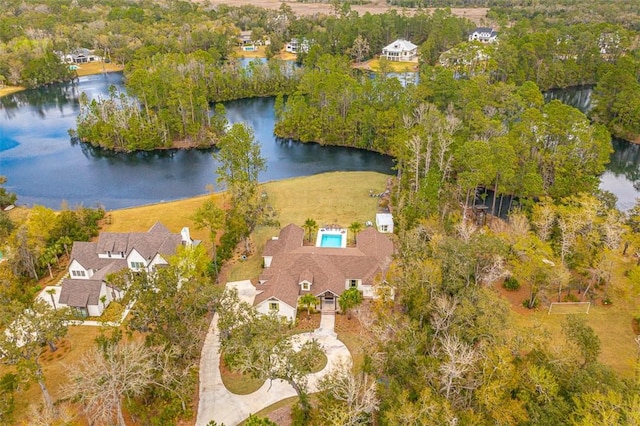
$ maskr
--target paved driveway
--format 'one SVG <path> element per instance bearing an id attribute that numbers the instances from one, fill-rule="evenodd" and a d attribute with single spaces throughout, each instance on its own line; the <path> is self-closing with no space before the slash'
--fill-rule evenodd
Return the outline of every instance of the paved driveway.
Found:
<path id="1" fill-rule="evenodd" d="M 219 425 L 234 426 L 246 419 L 249 415 L 257 412 L 283 399 L 297 395 L 288 383 L 280 380 L 268 381 L 257 391 L 248 395 L 234 395 L 226 389 L 222 381 L 219 368 L 220 359 L 219 346 L 219 335 L 217 327 L 218 317 L 216 313 L 211 323 L 203 348 L 200 365 L 200 395 L 196 426 L 206 426 L 211 420 L 215 420 Z M 318 381 L 340 363 L 351 363 L 351 356 L 345 345 L 335 337 L 333 327 L 329 328 L 322 327 L 311 333 L 305 333 L 293 336 L 300 344 L 310 339 L 316 339 L 326 352 L 328 361 L 326 367 L 318 373 L 311 374 L 308 381 L 310 393 L 316 391 Z M 228 283 L 227 287 L 237 288 L 240 298 L 252 304 L 255 296 L 255 287 L 248 281 Z M 328 325 L 333 323 L 325 319 L 324 324 Z"/>

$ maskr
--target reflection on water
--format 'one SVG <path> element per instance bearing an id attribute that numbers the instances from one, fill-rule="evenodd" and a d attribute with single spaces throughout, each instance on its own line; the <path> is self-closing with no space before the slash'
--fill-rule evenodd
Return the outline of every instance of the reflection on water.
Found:
<path id="1" fill-rule="evenodd" d="M 214 172 L 217 166 L 211 155 L 211 150 L 168 150 L 127 154 L 108 151 L 81 143 L 70 142 L 68 131 L 75 127 L 75 120 L 79 110 L 78 99 L 82 91 L 92 98 L 106 94 L 110 84 L 122 85 L 122 73 L 82 77 L 77 83 L 63 84 L 22 92 L 0 99 L 0 174 L 8 177 L 7 188 L 18 194 L 20 203 L 45 205 L 57 209 L 65 199 L 70 205 L 81 204 L 89 206 L 100 204 L 112 209 L 183 198 L 205 193 L 208 185 L 215 184 L 216 178 Z M 267 160 L 268 171 L 260 176 L 260 181 L 273 180 L 339 170 L 368 170 L 391 173 L 392 161 L 390 157 L 369 152 L 345 148 L 277 141 L 273 135 L 274 119 L 274 99 L 260 98 L 226 103 L 227 117 L 231 123 L 246 122 L 253 127 L 263 155 Z"/>
<path id="2" fill-rule="evenodd" d="M 610 157 L 610 162 L 601 178 L 600 188 L 616 195 L 618 199 L 618 208 L 626 210 L 632 207 L 635 203 L 635 199 L 640 196 L 640 146 L 620 139 L 613 139 L 612 143 L 614 150 Z M 586 113 L 591 109 L 592 86 L 582 86 L 550 91 L 545 93 L 545 101 L 557 99 Z"/>

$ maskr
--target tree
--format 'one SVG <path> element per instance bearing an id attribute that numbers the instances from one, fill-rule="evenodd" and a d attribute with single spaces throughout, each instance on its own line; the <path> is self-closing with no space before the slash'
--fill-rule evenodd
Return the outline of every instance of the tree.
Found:
<path id="1" fill-rule="evenodd" d="M 267 380 L 281 379 L 289 383 L 298 395 L 301 409 L 307 416 L 311 408 L 307 392 L 307 376 L 312 370 L 317 357 L 323 352 L 316 339 L 307 341 L 295 348 L 290 337 L 291 323 L 275 313 L 268 315 L 258 314 L 254 308 L 240 301 L 236 292 L 225 292 L 218 307 L 221 348 L 225 362 L 234 370 L 251 375 L 256 378 Z"/>
<path id="2" fill-rule="evenodd" d="M 218 175 L 217 182 L 227 189 L 230 195 L 231 207 L 229 214 L 234 215 L 242 219 L 245 227 L 240 233 L 245 242 L 245 251 L 249 252 L 248 240 L 249 236 L 260 222 L 268 217 L 265 202 L 257 192 L 259 173 L 266 170 L 266 160 L 260 155 L 260 147 L 255 139 L 253 130 L 243 123 L 236 123 L 231 128 L 220 140 L 217 145 L 218 151 L 213 154 L 215 160 L 220 164 L 216 171 Z"/>
<path id="3" fill-rule="evenodd" d="M 589 364 L 595 363 L 600 352 L 600 340 L 591 327 L 587 325 L 585 319 L 576 315 L 570 315 L 562 325 L 562 330 L 567 339 L 577 347 L 583 360 L 582 367 L 584 367 Z"/>
<path id="4" fill-rule="evenodd" d="M 0 335 L 0 363 L 16 366 L 21 373 L 23 378 L 27 380 L 35 379 L 38 383 L 42 393 L 45 404 L 50 411 L 54 409 L 53 402 L 44 379 L 44 374 L 39 359 L 43 346 L 48 344 L 52 352 L 57 349 L 55 343 L 67 333 L 66 321 L 70 318 L 66 309 L 53 310 L 45 301 L 37 299 L 29 308 L 18 304 L 13 304 L 4 308 L 1 319 L 6 328 Z"/>
<path id="5" fill-rule="evenodd" d="M 370 48 L 369 44 L 366 38 L 362 37 L 362 35 L 358 35 L 354 41 L 352 46 L 349 50 L 349 54 L 355 59 L 358 64 L 369 54 Z"/>
<path id="6" fill-rule="evenodd" d="M 338 300 L 342 312 L 347 314 L 348 319 L 351 319 L 351 310 L 355 307 L 362 303 L 362 295 L 358 289 L 353 287 L 344 291 Z"/>
<path id="7" fill-rule="evenodd" d="M 4 176 L 0 176 L 0 210 L 2 210 L 6 207 L 10 205 L 15 203 L 17 199 L 17 195 L 15 193 L 9 192 L 4 188 L 4 184 L 7 182 L 7 178 Z"/>
<path id="8" fill-rule="evenodd" d="M 251 414 L 244 423 L 245 426 L 277 426 L 277 423 L 276 423 L 272 421 L 267 418 L 262 418 Z"/>
<path id="9" fill-rule="evenodd" d="M 319 397 L 320 403 L 319 414 L 322 419 L 322 424 L 337 426 L 353 426 L 371 423 L 373 416 L 379 405 L 379 399 L 376 392 L 376 381 L 367 374 L 353 375 L 348 365 L 341 363 L 332 372 L 321 379 L 318 387 L 320 393 Z"/>
<path id="10" fill-rule="evenodd" d="M 318 228 L 318 226 L 315 220 L 311 218 L 307 218 L 309 219 L 306 219 L 303 225 L 303 227 L 307 232 L 308 237 L 308 241 L 310 242 L 312 241 L 311 237 L 313 232 L 315 232 Z"/>
<path id="11" fill-rule="evenodd" d="M 153 381 L 153 375 L 156 367 L 153 351 L 139 342 L 122 344 L 110 344 L 103 351 L 95 348 L 86 353 L 81 359 L 76 367 L 70 370 L 71 381 L 66 390 L 66 394 L 81 403 L 91 423 L 96 422 L 112 423 L 115 416 L 118 426 L 126 426 L 122 410 L 122 398 L 140 395 Z"/>
<path id="12" fill-rule="evenodd" d="M 217 232 L 222 229 L 224 225 L 224 221 L 225 213 L 223 209 L 219 208 L 213 198 L 209 198 L 198 208 L 194 214 L 193 219 L 198 229 L 205 228 L 209 230 L 213 251 L 213 255 L 212 255 L 216 279 L 218 275 L 217 246 Z"/>
<path id="13" fill-rule="evenodd" d="M 354 245 L 356 242 L 356 238 L 358 233 L 362 230 L 363 226 L 362 223 L 358 222 L 354 222 L 350 224 L 348 228 L 352 235 Z"/>
<path id="14" fill-rule="evenodd" d="M 310 312 L 311 306 L 315 306 L 318 302 L 318 301 L 317 297 L 310 293 L 308 293 L 300 297 L 299 301 L 300 305 L 307 308 L 307 318 L 311 317 L 310 316 Z"/>

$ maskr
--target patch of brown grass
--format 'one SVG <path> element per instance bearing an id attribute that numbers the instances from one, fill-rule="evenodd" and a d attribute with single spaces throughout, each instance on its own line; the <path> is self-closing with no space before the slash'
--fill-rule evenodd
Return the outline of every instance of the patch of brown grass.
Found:
<path id="1" fill-rule="evenodd" d="M 89 63 L 77 64 L 78 68 L 76 72 L 78 76 L 84 76 L 98 74 L 106 72 L 116 72 L 123 71 L 124 67 L 120 65 L 114 63 L 94 62 Z"/>
<path id="2" fill-rule="evenodd" d="M 20 86 L 2 86 L 4 87 L 0 87 L 0 97 L 6 96 L 20 91 L 25 90 L 25 88 Z"/>
<path id="3" fill-rule="evenodd" d="M 612 305 L 603 305 L 599 299 L 592 303 L 588 314 L 581 314 L 599 337 L 601 344 L 600 362 L 609 366 L 622 377 L 630 377 L 634 374 L 638 351 L 637 345 L 634 340 L 636 336 L 632 326 L 633 317 L 639 313 L 640 297 L 632 291 L 632 285 L 624 272 L 634 264 L 632 260 L 618 256 L 612 270 L 612 277 L 608 292 L 612 301 Z M 548 306 L 544 306 L 536 310 L 526 310 L 525 314 L 521 312 L 523 308 L 515 306 L 511 313 L 517 330 L 522 333 L 530 333 L 532 325 L 536 324 L 536 333 L 541 333 L 539 326 L 549 333 L 551 345 L 558 347 L 566 344 L 566 339 L 562 331 L 562 323 L 566 320 L 566 315 L 558 314 L 548 314 Z"/>
<path id="4" fill-rule="evenodd" d="M 312 312 L 308 318 L 306 307 L 305 309 L 299 310 L 297 316 L 296 321 L 296 325 L 294 329 L 294 333 L 312 332 L 320 327 L 321 314 L 318 312 Z"/>
<path id="5" fill-rule="evenodd" d="M 262 58 L 266 57 L 266 46 L 256 46 L 255 49 L 257 50 L 249 51 L 243 51 L 241 47 L 235 47 L 232 52 L 239 58 Z"/>
<path id="6" fill-rule="evenodd" d="M 224 361 L 223 357 L 221 357 L 219 366 L 223 383 L 229 392 L 239 395 L 245 395 L 250 394 L 258 390 L 266 382 L 263 380 L 257 379 L 248 374 L 243 374 L 239 372 L 231 370 Z"/>

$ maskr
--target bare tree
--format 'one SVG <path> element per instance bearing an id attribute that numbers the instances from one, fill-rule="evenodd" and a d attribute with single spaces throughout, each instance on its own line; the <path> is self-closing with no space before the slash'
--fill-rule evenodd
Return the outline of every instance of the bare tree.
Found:
<path id="1" fill-rule="evenodd" d="M 440 340 L 446 360 L 440 365 L 441 381 L 442 386 L 441 390 L 449 401 L 455 401 L 465 386 L 466 388 L 467 375 L 474 370 L 478 354 L 474 348 L 463 342 L 455 335 L 446 334 Z"/>
<path id="2" fill-rule="evenodd" d="M 379 407 L 379 399 L 376 393 L 376 381 L 366 374 L 352 375 L 349 364 L 341 363 L 330 374 L 324 377 L 319 384 L 320 398 L 320 416 L 322 420 L 322 424 L 340 426 L 352 426 L 370 423 L 373 412 Z"/>
<path id="3" fill-rule="evenodd" d="M 532 215 L 532 222 L 538 235 L 542 241 L 546 241 L 550 238 L 553 227 L 556 220 L 556 212 L 551 200 L 547 199 L 543 199 L 540 203 L 536 203 L 533 208 Z"/>
<path id="4" fill-rule="evenodd" d="M 115 416 L 118 426 L 126 426 L 122 410 L 122 401 L 123 397 L 140 395 L 144 389 L 153 382 L 155 363 L 152 351 L 139 342 L 107 345 L 104 350 L 92 349 L 80 360 L 79 364 L 69 369 L 71 381 L 66 390 L 66 394 L 81 403 L 91 424 L 96 422 L 104 424 L 111 424 Z"/>
<path id="5" fill-rule="evenodd" d="M 357 63 L 360 63 L 364 57 L 365 57 L 369 54 L 370 48 L 369 44 L 366 38 L 364 38 L 359 34 L 354 41 L 352 47 L 348 51 L 351 56 L 355 59 Z"/>

